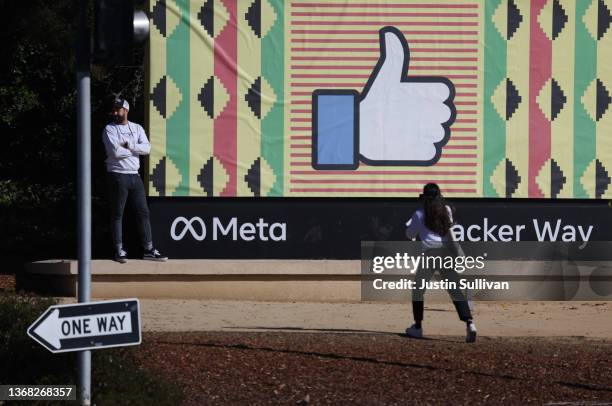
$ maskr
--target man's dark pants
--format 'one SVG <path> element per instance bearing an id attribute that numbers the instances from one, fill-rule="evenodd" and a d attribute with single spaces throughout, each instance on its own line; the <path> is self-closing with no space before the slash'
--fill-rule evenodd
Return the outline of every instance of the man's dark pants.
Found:
<path id="1" fill-rule="evenodd" d="M 107 172 L 110 208 L 111 231 L 115 247 L 119 246 L 122 242 L 122 223 L 124 208 L 128 199 L 137 217 L 142 245 L 145 248 L 152 243 L 152 237 L 149 216 L 149 211 L 146 199 L 143 182 L 138 174 L 125 174 L 113 172 Z"/>

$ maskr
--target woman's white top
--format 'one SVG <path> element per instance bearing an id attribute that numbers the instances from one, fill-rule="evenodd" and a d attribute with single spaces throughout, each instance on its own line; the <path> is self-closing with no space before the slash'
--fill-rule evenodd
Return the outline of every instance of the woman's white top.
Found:
<path id="1" fill-rule="evenodd" d="M 411 219 L 406 222 L 406 235 L 408 239 L 414 239 L 417 235 L 421 240 L 424 248 L 439 248 L 443 246 L 442 242 L 450 240 L 448 235 L 442 236 L 427 228 L 425 224 L 425 214 L 423 209 L 419 209 L 412 215 Z M 452 211 L 450 207 L 446 206 L 451 224 L 453 223 Z"/>

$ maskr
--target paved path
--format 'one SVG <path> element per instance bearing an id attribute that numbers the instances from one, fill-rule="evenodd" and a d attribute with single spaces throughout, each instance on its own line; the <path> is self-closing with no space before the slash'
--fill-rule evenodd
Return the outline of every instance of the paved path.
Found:
<path id="1" fill-rule="evenodd" d="M 403 332 L 411 320 L 411 304 L 359 303 L 295 303 L 228 301 L 169 300 L 156 300 L 142 299 L 141 306 L 144 331 L 273 331 L 277 330 L 300 331 L 319 331 Z M 612 324 L 611 320 L 612 302 L 476 302 L 475 319 L 480 335 L 509 337 L 528 336 L 578 336 L 612 339 Z M 424 332 L 428 335 L 464 335 L 464 324 L 459 321 L 451 303 L 431 303 L 425 310 Z"/>

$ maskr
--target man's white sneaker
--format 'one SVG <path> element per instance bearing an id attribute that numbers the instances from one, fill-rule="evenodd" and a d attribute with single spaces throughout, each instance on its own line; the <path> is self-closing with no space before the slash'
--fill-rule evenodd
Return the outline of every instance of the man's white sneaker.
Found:
<path id="1" fill-rule="evenodd" d="M 476 341 L 477 331 L 474 323 L 472 322 L 467 325 L 466 330 L 466 342 L 471 343 Z"/>
<path id="2" fill-rule="evenodd" d="M 422 328 L 416 328 L 415 325 L 412 325 L 412 326 L 408 328 L 405 330 L 405 334 L 409 337 L 416 338 L 421 338 L 423 337 L 423 333 Z"/>
<path id="3" fill-rule="evenodd" d="M 119 250 L 119 251 L 115 253 L 114 260 L 115 261 L 123 264 L 128 262 L 127 253 L 127 252 L 122 249 Z"/>

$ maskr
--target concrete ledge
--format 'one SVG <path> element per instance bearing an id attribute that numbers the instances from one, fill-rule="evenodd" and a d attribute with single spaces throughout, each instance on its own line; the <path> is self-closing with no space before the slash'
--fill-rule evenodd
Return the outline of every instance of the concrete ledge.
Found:
<path id="1" fill-rule="evenodd" d="M 361 301 L 361 262 L 357 260 L 173 260 L 166 262 L 131 260 L 126 265 L 109 260 L 92 260 L 92 297 L 99 298 L 139 297 L 144 298 L 245 300 L 259 301 L 354 302 Z M 471 273 L 493 281 L 510 280 L 517 288 L 513 292 L 483 291 L 474 293 L 475 300 L 612 300 L 612 279 L 598 281 L 597 292 L 593 291 L 591 277 L 596 266 L 582 265 L 565 269 L 558 264 L 533 261 L 489 261 L 485 272 Z M 26 273 L 17 275 L 17 288 L 60 296 L 76 296 L 78 267 L 76 260 L 49 260 L 26 264 Z M 397 291 L 385 296 L 385 301 L 410 301 L 410 291 Z M 441 289 L 427 292 L 427 301 L 448 301 L 447 293 Z M 377 278 L 381 275 L 370 274 L 364 280 Z M 611 267 L 606 267 L 605 274 L 612 276 Z"/>
<path id="2" fill-rule="evenodd" d="M 159 262 L 131 259 L 127 264 L 121 264 L 111 260 L 92 260 L 92 275 L 218 275 L 354 275 L 358 275 L 360 271 L 360 260 L 354 260 L 200 260 L 172 260 L 165 262 Z M 76 260 L 65 260 L 58 259 L 33 262 L 26 265 L 26 272 L 33 274 L 49 274 L 78 275 L 78 265 Z"/>
<path id="3" fill-rule="evenodd" d="M 125 265 L 109 260 L 92 260 L 92 296 L 98 298 L 117 298 L 131 296 L 143 298 L 219 299 L 232 300 L 346 302 L 360 300 L 360 261 L 261 260 L 173 260 L 166 262 L 131 260 Z M 78 265 L 76 260 L 47 260 L 27 264 L 25 274 L 17 278 L 18 288 L 63 296 L 75 296 L 77 291 L 77 279 Z"/>

